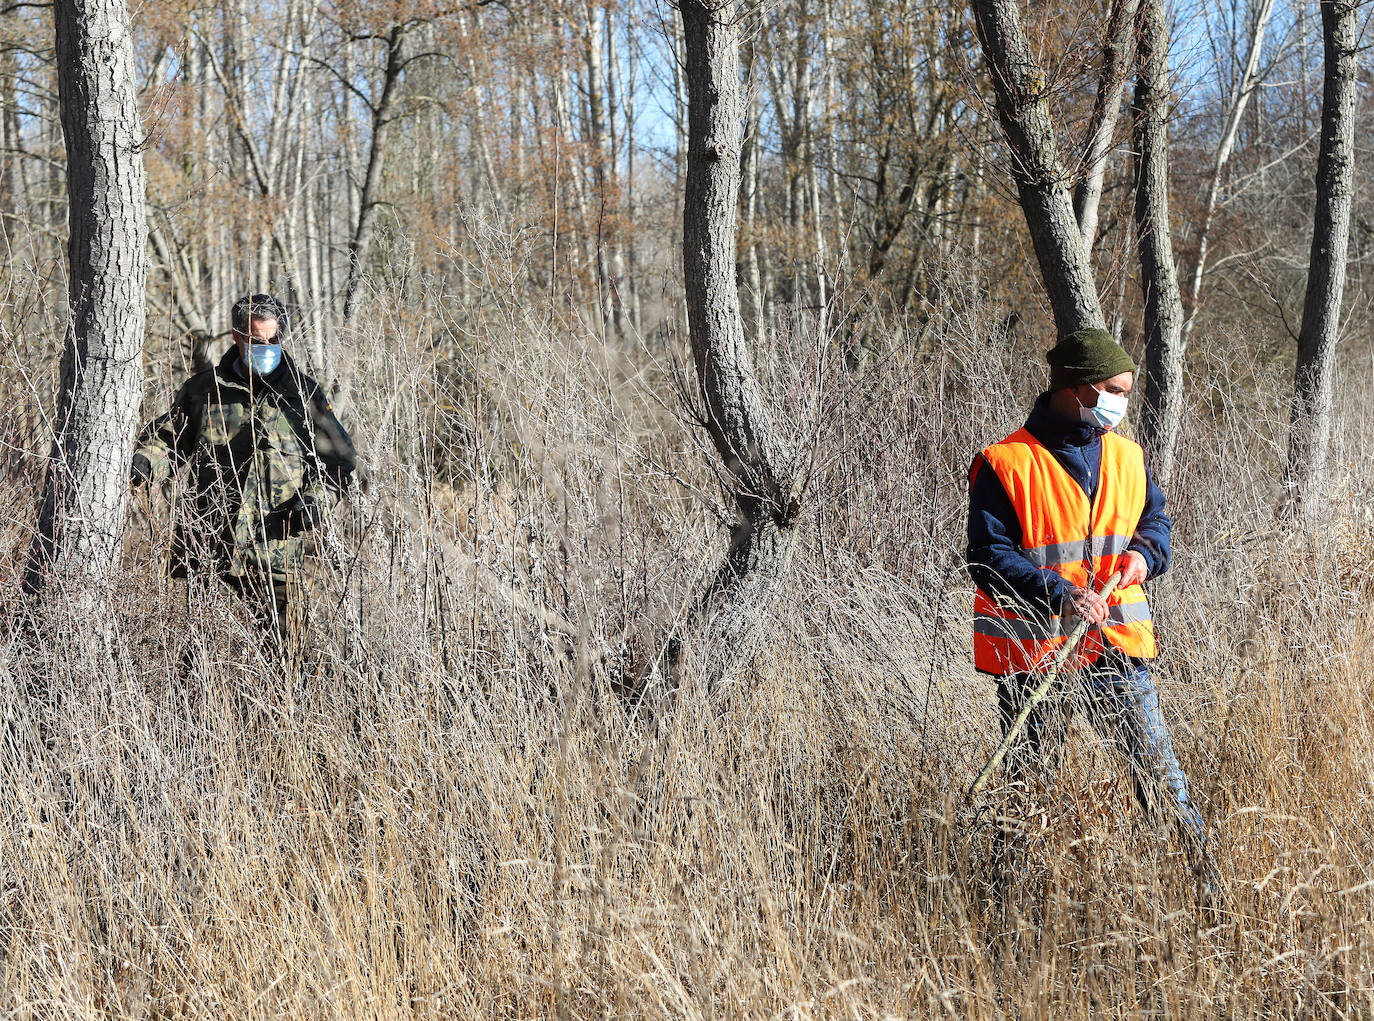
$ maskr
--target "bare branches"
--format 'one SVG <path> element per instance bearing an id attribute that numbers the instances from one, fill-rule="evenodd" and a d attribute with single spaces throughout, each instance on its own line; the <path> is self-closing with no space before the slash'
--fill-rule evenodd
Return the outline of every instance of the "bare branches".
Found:
<path id="1" fill-rule="evenodd" d="M 1288 457 L 1284 480 L 1285 514 L 1306 521 L 1312 520 L 1324 482 L 1334 396 L 1334 351 L 1339 335 L 1348 253 L 1355 157 L 1355 109 L 1358 87 L 1357 37 L 1359 0 L 1321 0 L 1324 62 L 1321 145 L 1316 166 L 1316 198 L 1310 258 L 1293 393 Z"/>
<path id="2" fill-rule="evenodd" d="M 1061 335 L 1087 327 L 1102 327 L 1105 322 L 1090 267 L 1080 237 L 1044 89 L 1044 75 L 1033 56 L 1021 20 L 1019 7 L 1015 0 L 973 0 L 975 22 L 995 92 L 998 117 L 1013 158 L 1012 171 L 1058 331 Z"/>

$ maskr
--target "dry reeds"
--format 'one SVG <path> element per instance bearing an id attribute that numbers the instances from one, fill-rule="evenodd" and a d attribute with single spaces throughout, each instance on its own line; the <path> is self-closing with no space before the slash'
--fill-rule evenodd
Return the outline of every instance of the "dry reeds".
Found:
<path id="1" fill-rule="evenodd" d="M 1000 896 L 989 816 L 962 811 L 959 796 L 997 738 L 992 684 L 968 668 L 970 586 L 962 570 L 964 473 L 974 450 L 1018 425 L 1037 378 L 970 294 L 954 292 L 916 350 L 900 334 L 858 373 L 805 328 L 780 341 L 771 385 L 815 466 L 811 513 L 786 596 L 752 658 L 734 668 L 724 709 L 685 694 L 654 716 L 626 712 L 615 690 L 622 673 L 667 633 L 720 553 L 719 501 L 709 466 L 680 420 L 670 367 L 495 291 L 478 320 L 437 293 L 391 303 L 357 339 L 348 417 L 364 452 L 367 482 L 336 522 L 312 570 L 308 626 L 286 657 L 265 646 L 227 590 L 192 590 L 161 577 L 167 505 L 157 500 L 132 528 L 110 649 L 79 619 L 55 623 L 42 650 L 9 633 L 0 788 L 0 1001 L 10 1017 L 826 1017 L 1367 1016 L 1374 1011 L 1374 824 L 1371 820 L 1368 527 L 1351 506 L 1333 506 L 1331 532 L 1309 542 L 1271 532 L 1283 392 L 1251 367 L 1199 363 L 1171 506 L 1178 522 L 1174 571 L 1154 592 L 1165 648 L 1158 675 L 1175 739 L 1222 866 L 1225 906 L 1215 924 L 1199 912 L 1180 851 L 1138 815 L 1120 764 L 1080 725 L 1057 783 L 1018 800 L 1001 791 L 990 804 L 1024 831 L 1025 866 Z M 33 493 L 21 464 L 4 485 L 6 571 L 23 552 Z M 1371 431 L 1358 421 L 1341 438 L 1344 462 L 1364 458 Z"/>

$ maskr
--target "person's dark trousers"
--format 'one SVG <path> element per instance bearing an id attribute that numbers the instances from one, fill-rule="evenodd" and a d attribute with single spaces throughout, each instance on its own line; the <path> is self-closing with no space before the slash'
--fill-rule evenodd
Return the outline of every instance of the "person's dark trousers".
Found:
<path id="1" fill-rule="evenodd" d="M 222 579 L 226 585 L 237 593 L 255 622 L 280 644 L 284 643 L 290 634 L 293 623 L 293 583 L 286 573 L 271 571 L 248 571 L 241 575 L 223 575 Z"/>
<path id="2" fill-rule="evenodd" d="M 186 592 L 188 614 L 192 620 L 201 612 L 202 605 L 214 586 L 221 584 L 234 592 L 261 636 L 263 652 L 279 658 L 284 664 L 296 662 L 301 629 L 299 600 L 295 598 L 296 581 L 284 573 L 263 571 L 240 576 L 221 573 L 209 575 L 188 572 Z M 183 682 L 195 677 L 207 678 L 209 669 L 204 650 L 205 636 L 193 633 L 183 647 L 177 673 Z"/>
<path id="3" fill-rule="evenodd" d="M 1030 715 L 1022 736 L 1008 753 L 1008 778 L 1014 783 L 1024 783 L 1037 774 L 1051 779 L 1060 759 L 1068 706 L 1077 705 L 1085 711 L 1099 734 L 1124 757 L 1129 767 L 1137 800 L 1153 820 L 1169 822 L 1179 834 L 1196 870 L 1202 867 L 1206 833 L 1202 818 L 1190 799 L 1187 779 L 1177 759 L 1146 662 L 1129 658 L 1113 650 L 1073 676 L 1070 690 L 1060 697 L 1045 699 Z M 1039 681 L 1036 675 L 1012 674 L 997 678 L 999 711 L 1004 735 L 1025 699 Z"/>

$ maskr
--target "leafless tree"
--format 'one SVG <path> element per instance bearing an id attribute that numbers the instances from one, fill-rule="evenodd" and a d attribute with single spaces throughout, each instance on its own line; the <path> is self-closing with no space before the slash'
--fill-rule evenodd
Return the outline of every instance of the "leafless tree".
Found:
<path id="1" fill-rule="evenodd" d="M 1153 471 L 1162 483 L 1172 475 L 1174 452 L 1182 417 L 1183 385 L 1183 311 L 1172 245 L 1169 212 L 1169 113 L 1172 101 L 1168 63 L 1168 27 L 1164 0 L 1142 0 L 1139 13 L 1137 82 L 1133 99 L 1134 145 L 1136 155 L 1135 214 L 1142 293 L 1144 297 L 1145 390 L 1140 442 L 1151 453 Z"/>
<path id="2" fill-rule="evenodd" d="M 683 264 L 690 339 L 705 427 L 724 466 L 737 514 L 725 559 L 708 586 L 689 625 L 694 643 L 709 657 L 708 678 L 714 678 L 739 656 L 783 581 L 794 546 L 800 496 L 793 489 L 793 458 L 772 422 L 745 341 L 736 280 L 736 229 L 743 108 L 740 86 L 739 25 L 743 6 L 734 0 L 681 0 L 688 96 L 688 146 L 684 208 Z"/>
<path id="3" fill-rule="evenodd" d="M 1227 165 L 1234 150 L 1242 119 L 1248 104 L 1260 81 L 1260 63 L 1264 40 L 1274 7 L 1274 0 L 1258 0 L 1250 25 L 1246 53 L 1239 80 L 1230 97 L 1221 134 L 1216 147 L 1200 224 L 1197 229 L 1196 252 L 1190 275 L 1186 316 L 1182 333 L 1182 342 L 1187 343 L 1197 317 L 1202 287 L 1207 266 L 1211 230 L 1220 199 Z"/>
<path id="4" fill-rule="evenodd" d="M 1124 90 L 1132 55 L 1138 0 L 1112 0 L 1103 50 L 1103 61 L 1090 124 L 1083 178 L 1074 192 L 1074 207 L 1085 250 L 1090 256 L 1097 237 L 1100 203 Z"/>
<path id="5" fill-rule="evenodd" d="M 348 248 L 348 269 L 342 302 L 342 314 L 345 325 L 351 323 L 357 311 L 359 292 L 365 275 L 366 263 L 375 234 L 382 166 L 387 149 L 387 141 L 394 118 L 399 82 L 409 59 L 406 54 L 407 37 L 413 25 L 406 23 L 390 25 L 379 37 L 384 47 L 385 57 L 377 96 L 366 100 L 371 115 L 370 134 L 366 166 L 360 187 L 358 210 Z"/>
<path id="6" fill-rule="evenodd" d="M 1320 0 L 1324 47 L 1324 81 L 1320 146 L 1316 169 L 1316 195 L 1313 232 L 1291 410 L 1288 458 L 1284 481 L 1284 515 L 1310 521 L 1318 505 L 1317 499 L 1324 479 L 1332 413 L 1334 350 L 1338 338 L 1349 241 L 1355 154 L 1355 109 L 1357 93 L 1357 14 L 1360 0 Z"/>
<path id="7" fill-rule="evenodd" d="M 1022 21 L 1018 0 L 972 0 L 976 27 L 994 89 L 997 113 L 1011 154 L 1011 173 L 1030 232 L 1057 330 L 1062 334 L 1090 327 L 1104 328 L 1105 322 L 1075 215 L 1049 107 L 1044 73 L 1034 58 Z"/>
<path id="8" fill-rule="evenodd" d="M 145 178 L 129 16 L 123 0 L 56 0 L 54 7 L 61 118 L 66 147 L 69 212 L 69 322 L 64 345 L 52 449 L 25 577 L 25 588 L 32 593 L 51 593 L 53 579 L 72 579 L 94 597 L 117 562 L 127 506 L 127 475 L 140 403 L 146 269 Z"/>

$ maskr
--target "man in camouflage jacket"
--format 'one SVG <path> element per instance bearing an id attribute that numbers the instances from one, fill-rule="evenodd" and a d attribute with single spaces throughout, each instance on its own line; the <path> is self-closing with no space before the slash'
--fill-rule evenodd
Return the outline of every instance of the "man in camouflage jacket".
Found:
<path id="1" fill-rule="evenodd" d="M 192 488 L 191 515 L 178 523 L 173 557 L 173 576 L 214 574 L 243 594 L 260 620 L 279 630 L 285 621 L 293 572 L 304 556 L 304 535 L 322 522 L 326 505 L 346 493 L 355 464 L 355 449 L 318 383 L 303 373 L 280 347 L 290 323 L 285 307 L 269 294 L 254 294 L 240 299 L 232 308 L 234 344 L 216 366 L 193 375 L 176 394 L 171 409 L 144 428 L 130 469 L 133 485 L 149 484 L 189 466 Z"/>

